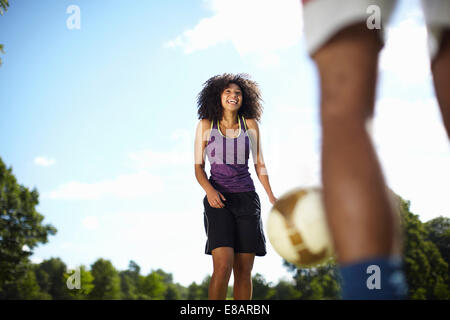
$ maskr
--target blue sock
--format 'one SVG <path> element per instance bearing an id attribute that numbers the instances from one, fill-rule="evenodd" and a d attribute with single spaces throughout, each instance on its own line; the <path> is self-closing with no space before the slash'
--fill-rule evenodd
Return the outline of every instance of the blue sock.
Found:
<path id="1" fill-rule="evenodd" d="M 407 299 L 407 286 L 402 267 L 402 261 L 400 257 L 378 257 L 350 264 L 340 265 L 339 269 L 341 277 L 342 298 L 346 300 L 382 300 L 403 299 Z"/>

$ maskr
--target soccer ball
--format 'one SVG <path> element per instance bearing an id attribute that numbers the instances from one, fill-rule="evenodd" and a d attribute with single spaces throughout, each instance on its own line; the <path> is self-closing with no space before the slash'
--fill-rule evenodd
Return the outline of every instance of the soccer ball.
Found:
<path id="1" fill-rule="evenodd" d="M 333 246 L 326 219 L 324 209 L 321 189 L 317 188 L 297 188 L 287 193 L 277 200 L 270 212 L 267 223 L 267 234 L 270 242 L 277 253 L 287 261 L 301 267 L 307 267 L 316 265 L 321 263 L 333 256 Z"/>

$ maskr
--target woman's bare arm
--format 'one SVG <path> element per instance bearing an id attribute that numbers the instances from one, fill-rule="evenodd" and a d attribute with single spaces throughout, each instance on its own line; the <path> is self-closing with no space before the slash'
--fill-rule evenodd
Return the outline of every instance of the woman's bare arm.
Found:
<path id="1" fill-rule="evenodd" d="M 225 200 L 225 198 L 221 193 L 216 191 L 209 181 L 206 174 L 205 169 L 205 157 L 206 155 L 205 150 L 208 139 L 209 133 L 210 122 L 204 119 L 199 121 L 196 132 L 194 146 L 194 152 L 195 162 L 194 166 L 195 172 L 195 176 L 197 180 L 200 185 L 205 191 L 209 202 L 212 207 L 224 207 L 222 200 Z"/>
<path id="2" fill-rule="evenodd" d="M 252 150 L 253 159 L 255 167 L 255 170 L 259 180 L 264 188 L 272 205 L 277 200 L 273 193 L 270 185 L 268 173 L 263 157 L 261 140 L 259 128 L 257 121 L 253 119 L 246 119 L 248 129 L 248 133 L 252 143 L 251 152 Z"/>

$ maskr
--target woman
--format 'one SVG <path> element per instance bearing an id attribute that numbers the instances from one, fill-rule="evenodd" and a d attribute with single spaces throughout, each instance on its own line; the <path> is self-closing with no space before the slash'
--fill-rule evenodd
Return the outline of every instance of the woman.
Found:
<path id="1" fill-rule="evenodd" d="M 276 201 L 271 189 L 262 154 L 258 124 L 262 111 L 260 92 L 257 84 L 246 75 L 223 74 L 211 78 L 203 84 L 203 88 L 198 97 L 198 115 L 200 120 L 198 124 L 195 142 L 195 177 L 207 195 L 203 198 L 204 212 L 204 221 L 207 238 L 205 253 L 213 256 L 213 271 L 209 287 L 209 299 L 225 299 L 232 270 L 234 278 L 234 299 L 251 299 L 252 293 L 251 273 L 255 256 L 262 256 L 266 254 L 265 241 L 260 212 L 260 201 L 249 172 L 248 160 L 251 149 L 256 173 L 272 204 Z M 205 170 L 205 152 L 211 165 L 211 174 L 208 180 Z"/>

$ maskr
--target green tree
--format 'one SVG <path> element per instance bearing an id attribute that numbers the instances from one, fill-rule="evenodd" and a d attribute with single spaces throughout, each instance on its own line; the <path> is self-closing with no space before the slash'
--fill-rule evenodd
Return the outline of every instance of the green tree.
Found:
<path id="1" fill-rule="evenodd" d="M 165 300 L 180 300 L 181 298 L 181 294 L 179 290 L 179 287 L 172 283 L 170 283 L 169 285 L 168 283 L 167 289 L 165 295 Z"/>
<path id="2" fill-rule="evenodd" d="M 207 275 L 199 285 L 194 282 L 191 283 L 187 289 L 187 299 L 190 300 L 207 300 L 208 298 L 209 283 L 210 283 L 211 276 Z M 229 287 L 227 292 L 227 296 L 229 296 L 230 292 L 230 287 Z M 232 290 L 231 293 L 232 295 Z"/>
<path id="3" fill-rule="evenodd" d="M 100 258 L 91 266 L 91 273 L 94 278 L 92 282 L 94 286 L 92 290 L 89 295 L 89 299 L 98 300 L 113 300 L 121 298 L 120 285 L 120 278 L 118 273 L 110 261 Z"/>
<path id="4" fill-rule="evenodd" d="M 270 299 L 273 300 L 289 300 L 300 299 L 302 295 L 302 293 L 296 288 L 295 284 L 293 284 L 289 282 L 284 280 L 280 280 L 273 289 L 274 294 L 271 295 Z"/>
<path id="5" fill-rule="evenodd" d="M 137 300 L 138 296 L 137 287 L 135 282 L 131 276 L 128 271 L 124 271 L 119 272 L 121 288 L 121 295 L 122 299 L 127 300 Z"/>
<path id="6" fill-rule="evenodd" d="M 138 291 L 140 275 L 140 267 L 132 260 L 130 260 L 128 269 L 119 273 L 121 281 L 121 285 L 122 299 L 130 300 L 134 300 L 139 299 L 139 293 Z"/>
<path id="7" fill-rule="evenodd" d="M 208 299 L 209 285 L 211 280 L 211 276 L 209 275 L 207 275 L 202 281 L 199 286 L 199 288 L 198 295 L 199 293 L 198 299 L 202 300 L 206 300 Z M 231 298 L 233 293 L 232 288 L 233 287 L 229 286 L 227 292 L 227 298 Z"/>
<path id="8" fill-rule="evenodd" d="M 425 227 L 428 233 L 427 239 L 433 242 L 437 247 L 446 263 L 450 266 L 450 218 L 440 216 L 425 223 Z"/>
<path id="9" fill-rule="evenodd" d="M 188 299 L 188 288 L 178 283 L 175 283 L 174 285 L 178 293 L 179 297 L 176 299 L 180 300 L 184 300 Z"/>
<path id="10" fill-rule="evenodd" d="M 0 297 L 4 297 L 6 291 L 12 292 L 10 287 L 15 285 L 19 279 L 22 279 L 29 269 L 30 265 L 29 257 L 33 254 L 32 250 L 40 243 L 47 243 L 49 235 L 56 235 L 56 229 L 51 225 L 43 225 L 42 222 L 45 217 L 38 213 L 35 208 L 39 202 L 39 192 L 35 189 L 29 192 L 28 188 L 18 184 L 16 179 L 12 172 L 12 166 L 8 169 L 0 157 Z"/>
<path id="11" fill-rule="evenodd" d="M 187 299 L 190 300 L 199 300 L 201 295 L 201 288 L 194 282 L 192 282 L 188 287 L 188 292 Z"/>
<path id="12" fill-rule="evenodd" d="M 140 272 L 141 268 L 140 267 L 135 261 L 131 260 L 130 260 L 128 269 L 128 273 L 133 280 L 136 286 L 137 286 L 139 279 Z"/>
<path id="13" fill-rule="evenodd" d="M 173 276 L 171 273 L 167 273 L 165 272 L 161 269 L 157 269 L 156 272 L 157 273 L 162 276 L 162 279 L 166 287 L 166 289 L 164 299 L 167 300 L 177 300 L 181 298 L 181 293 L 179 290 L 179 286 L 175 285 L 173 282 Z"/>
<path id="14" fill-rule="evenodd" d="M 402 219 L 404 234 L 404 252 L 405 270 L 407 281 L 409 288 L 409 298 L 414 299 L 450 299 L 450 291 L 448 285 L 448 265 L 442 256 L 438 248 L 432 241 L 428 240 L 429 233 L 424 223 L 419 220 L 418 216 L 410 212 L 410 202 L 404 200 L 399 197 L 399 201 L 402 214 Z"/>
<path id="15" fill-rule="evenodd" d="M 140 286 L 140 292 L 144 294 L 147 297 L 152 300 L 164 300 L 167 287 L 164 282 L 164 278 L 161 274 L 156 271 L 153 271 L 144 277 Z"/>
<path id="16" fill-rule="evenodd" d="M 270 299 L 275 295 L 275 291 L 265 279 L 262 274 L 256 273 L 252 278 L 252 284 L 253 288 L 252 293 L 253 299 L 260 300 L 266 299 Z"/>
<path id="17" fill-rule="evenodd" d="M 45 260 L 41 263 L 35 267 L 35 272 L 37 280 L 42 291 L 47 293 L 55 300 L 63 300 L 70 299 L 71 297 L 69 290 L 66 284 L 65 277 L 67 273 L 67 267 L 65 263 L 59 258 L 51 258 L 50 260 Z"/>
<path id="18" fill-rule="evenodd" d="M 284 264 L 288 269 L 290 271 L 294 273 L 295 287 L 302 294 L 296 298 L 307 299 L 338 299 L 340 295 L 339 275 L 337 269 L 335 261 L 331 258 L 328 262 L 313 268 L 299 268 L 285 261 Z"/>
<path id="19" fill-rule="evenodd" d="M 33 265 L 29 264 L 24 274 L 12 285 L 7 286 L 4 288 L 3 295 L 0 299 L 11 299 L 30 300 L 35 299 L 44 300 L 48 300 L 52 299 L 48 293 L 42 292 L 36 278 Z"/>
<path id="20" fill-rule="evenodd" d="M 4 53 L 4 48 L 3 44 L 0 44 L 0 54 L 4 54 L 5 52 Z M 2 64 L 2 60 L 0 57 L 0 67 Z"/>
<path id="21" fill-rule="evenodd" d="M 441 254 L 442 257 L 447 264 L 447 279 L 445 287 L 448 292 L 450 289 L 450 277 L 449 273 L 450 263 L 450 218 L 440 216 L 425 223 L 428 234 L 427 240 L 432 241 L 436 246 Z M 441 288 L 436 291 L 442 292 L 438 295 L 440 296 L 444 294 L 443 289 L 445 288 Z"/>
<path id="22" fill-rule="evenodd" d="M 79 271 L 80 281 L 80 289 L 75 288 L 71 289 L 67 288 L 71 299 L 78 300 L 84 300 L 88 299 L 90 292 L 93 290 L 94 286 L 93 282 L 94 278 L 89 270 L 87 270 L 85 266 L 83 265 L 78 267 Z M 74 272 L 69 273 L 64 273 L 64 282 L 67 287 L 67 282 L 72 275 L 74 275 Z"/>
<path id="23" fill-rule="evenodd" d="M 154 271 L 162 277 L 162 281 L 167 285 L 171 283 L 173 283 L 173 275 L 171 273 L 167 273 L 161 269 L 156 269 L 158 270 Z"/>
<path id="24" fill-rule="evenodd" d="M 20 299 L 33 300 L 50 300 L 52 299 L 51 295 L 45 292 L 42 292 L 40 287 L 37 281 L 35 273 L 32 265 L 27 271 L 23 277 L 18 280 L 17 284 L 18 292 L 18 296 Z"/>
<path id="25" fill-rule="evenodd" d="M 0 0 L 0 14 L 3 15 L 7 10 L 9 6 L 9 1 L 7 0 Z"/>

